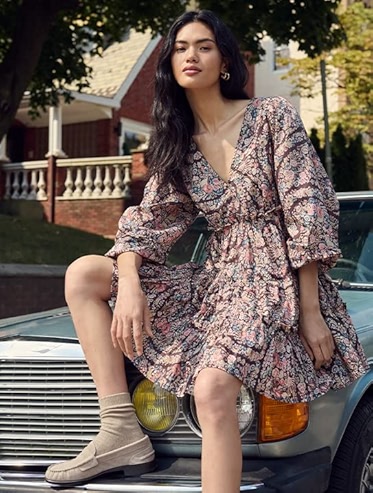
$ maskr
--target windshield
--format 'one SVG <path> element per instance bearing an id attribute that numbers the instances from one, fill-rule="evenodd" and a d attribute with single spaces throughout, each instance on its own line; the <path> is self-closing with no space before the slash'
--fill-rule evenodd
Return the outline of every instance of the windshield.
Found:
<path id="1" fill-rule="evenodd" d="M 339 259 L 335 267 L 331 269 L 330 274 L 333 279 L 342 279 L 350 282 L 363 283 L 373 283 L 373 200 L 340 201 L 340 203 L 340 219 L 339 236 L 340 246 L 343 257 Z"/>
<path id="2" fill-rule="evenodd" d="M 373 200 L 348 200 L 340 199 L 340 217 L 339 242 L 343 257 L 339 259 L 336 265 L 329 273 L 333 279 L 346 281 L 353 283 L 373 284 Z M 204 246 L 210 233 L 206 231 L 206 221 L 203 217 L 199 217 L 183 236 L 177 242 L 171 250 L 168 260 L 168 264 L 179 264 L 192 260 L 202 263 L 205 258 Z"/>

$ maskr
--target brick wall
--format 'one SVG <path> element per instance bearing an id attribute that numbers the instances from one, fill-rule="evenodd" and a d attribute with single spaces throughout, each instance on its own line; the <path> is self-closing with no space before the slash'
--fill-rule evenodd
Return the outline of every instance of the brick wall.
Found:
<path id="1" fill-rule="evenodd" d="M 114 236 L 117 230 L 118 221 L 125 208 L 131 205 L 139 204 L 142 198 L 144 186 L 145 186 L 147 169 L 144 163 L 144 156 L 142 152 L 138 152 L 133 154 L 131 170 L 132 179 L 131 188 L 131 198 L 127 200 L 123 199 L 104 199 L 96 200 L 92 199 L 80 200 L 56 200 L 55 211 L 55 223 L 57 224 L 76 228 L 93 233 L 111 237 Z M 63 169 L 57 167 L 57 196 L 61 194 L 64 177 L 61 173 Z M 43 203 L 46 217 L 48 217 L 49 202 L 47 201 Z"/>
<path id="2" fill-rule="evenodd" d="M 38 311 L 61 307 L 66 305 L 64 294 L 64 277 L 66 268 L 62 266 L 39 266 L 10 264 L 8 265 L 0 264 L 0 318 L 4 318 L 37 312 Z"/>
<path id="3" fill-rule="evenodd" d="M 151 109 L 154 97 L 154 77 L 161 44 L 158 44 L 146 62 L 135 80 L 130 87 L 122 102 L 121 108 L 118 112 L 120 117 L 123 117 L 151 124 Z"/>
<path id="4" fill-rule="evenodd" d="M 78 200 L 56 200 L 55 223 L 61 225 L 79 229 L 92 233 L 99 234 L 104 236 L 113 237 L 117 231 L 118 221 L 126 205 L 124 199 Z"/>

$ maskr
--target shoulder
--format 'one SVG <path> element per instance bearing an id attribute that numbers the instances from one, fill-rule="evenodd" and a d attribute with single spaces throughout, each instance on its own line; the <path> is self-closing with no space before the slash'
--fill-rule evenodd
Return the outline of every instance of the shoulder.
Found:
<path id="1" fill-rule="evenodd" d="M 293 105 L 285 98 L 281 96 L 272 96 L 270 97 L 255 97 L 250 100 L 249 105 L 255 108 L 264 112 L 269 116 L 275 115 L 280 112 L 284 112 L 297 113 L 297 111 Z"/>

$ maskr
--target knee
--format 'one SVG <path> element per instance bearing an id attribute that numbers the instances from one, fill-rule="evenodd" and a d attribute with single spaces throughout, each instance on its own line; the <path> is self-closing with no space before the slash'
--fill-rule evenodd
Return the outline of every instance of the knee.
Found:
<path id="1" fill-rule="evenodd" d="M 203 370 L 197 378 L 194 391 L 194 396 L 198 419 L 202 427 L 206 423 L 219 425 L 219 423 L 223 423 L 228 419 L 237 416 L 236 405 L 237 397 L 239 393 L 241 385 L 237 379 L 219 370 Z"/>
<path id="2" fill-rule="evenodd" d="M 67 269 L 65 276 L 65 297 L 68 304 L 75 299 L 88 294 L 96 289 L 96 286 L 100 279 L 101 258 L 96 255 L 88 255 L 79 258 L 72 262 Z"/>

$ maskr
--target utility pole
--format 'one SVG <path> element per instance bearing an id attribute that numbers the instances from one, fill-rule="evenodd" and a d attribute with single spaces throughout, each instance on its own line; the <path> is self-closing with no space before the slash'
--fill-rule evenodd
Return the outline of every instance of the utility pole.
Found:
<path id="1" fill-rule="evenodd" d="M 321 77 L 322 95 L 323 103 L 324 123 L 325 145 L 325 160 L 326 170 L 330 179 L 332 180 L 332 159 L 330 142 L 329 129 L 329 123 L 327 101 L 326 73 L 326 68 L 325 59 L 322 58 L 320 61 L 320 69 Z"/>

